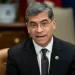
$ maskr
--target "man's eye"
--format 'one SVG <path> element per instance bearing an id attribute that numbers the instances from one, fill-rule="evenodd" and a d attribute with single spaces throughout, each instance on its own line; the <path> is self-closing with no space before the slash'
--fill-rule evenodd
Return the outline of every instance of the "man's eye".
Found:
<path id="1" fill-rule="evenodd" d="M 30 24 L 31 27 L 36 27 L 36 24 Z"/>
<path id="2" fill-rule="evenodd" d="M 45 22 L 41 23 L 44 24 L 48 24 Z"/>
<path id="3" fill-rule="evenodd" d="M 42 22 L 42 25 L 46 25 L 48 23 L 46 22 Z"/>
<path id="4" fill-rule="evenodd" d="M 37 26 L 35 24 L 31 24 L 31 26 Z"/>

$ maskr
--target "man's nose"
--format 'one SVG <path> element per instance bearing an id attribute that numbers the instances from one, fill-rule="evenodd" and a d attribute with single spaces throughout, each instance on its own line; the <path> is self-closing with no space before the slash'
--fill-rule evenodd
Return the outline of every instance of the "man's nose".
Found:
<path id="1" fill-rule="evenodd" d="M 42 26 L 40 25 L 38 26 L 37 27 L 36 31 L 38 32 L 42 32 L 43 30 Z"/>

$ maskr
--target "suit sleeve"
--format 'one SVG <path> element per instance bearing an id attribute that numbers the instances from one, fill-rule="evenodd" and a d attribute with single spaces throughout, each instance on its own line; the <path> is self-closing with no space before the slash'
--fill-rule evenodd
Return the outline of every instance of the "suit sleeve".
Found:
<path id="1" fill-rule="evenodd" d="M 74 54 L 73 58 L 70 69 L 70 74 L 68 75 L 75 75 L 75 47 L 74 49 Z"/>
<path id="2" fill-rule="evenodd" d="M 8 53 L 8 54 L 6 66 L 6 75 L 19 75 L 19 74 L 18 71 L 19 73 L 17 66 L 14 56 L 11 50 L 9 48 Z"/>

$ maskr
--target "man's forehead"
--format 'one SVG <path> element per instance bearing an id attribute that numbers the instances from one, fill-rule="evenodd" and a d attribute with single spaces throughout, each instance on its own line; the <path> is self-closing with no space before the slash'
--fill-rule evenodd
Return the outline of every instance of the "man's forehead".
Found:
<path id="1" fill-rule="evenodd" d="M 46 20 L 44 19 L 50 20 L 48 16 L 48 13 L 46 12 L 42 12 L 36 15 L 32 15 L 28 17 L 29 21 L 39 21 Z"/>

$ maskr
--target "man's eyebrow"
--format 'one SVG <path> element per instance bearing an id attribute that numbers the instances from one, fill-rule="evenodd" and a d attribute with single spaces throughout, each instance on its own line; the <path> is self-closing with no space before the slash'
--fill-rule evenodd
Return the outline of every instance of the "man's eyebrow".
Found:
<path id="1" fill-rule="evenodd" d="M 49 20 L 45 19 L 39 22 L 47 21 Z"/>
<path id="2" fill-rule="evenodd" d="M 29 22 L 31 23 L 35 23 L 37 22 L 31 21 Z"/>

